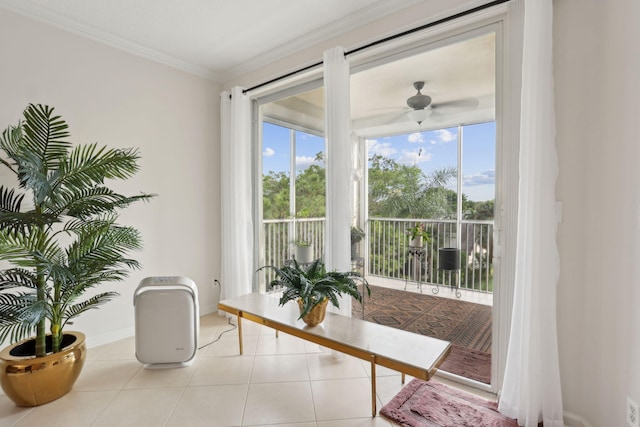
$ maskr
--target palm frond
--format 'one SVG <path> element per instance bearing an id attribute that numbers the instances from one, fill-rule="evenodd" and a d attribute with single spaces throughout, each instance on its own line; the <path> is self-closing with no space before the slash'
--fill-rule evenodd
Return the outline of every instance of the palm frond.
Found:
<path id="1" fill-rule="evenodd" d="M 443 168 L 432 171 L 431 174 L 424 178 L 423 188 L 430 188 L 443 187 L 447 185 L 451 179 L 456 178 L 457 174 L 457 167 L 443 167 Z"/>
<path id="2" fill-rule="evenodd" d="M 114 292 L 104 292 L 79 303 L 68 306 L 64 312 L 65 323 L 69 320 L 74 318 L 87 311 L 91 309 L 95 309 L 119 295 L 118 293 Z"/>
<path id="3" fill-rule="evenodd" d="M 10 189 L 0 185 L 0 228 L 21 228 L 24 224 L 21 218 L 21 205 L 24 198 L 24 194 L 16 194 L 14 189 Z"/>
<path id="4" fill-rule="evenodd" d="M 7 260 L 16 266 L 26 268 L 45 268 L 54 260 L 63 254 L 54 236 L 48 234 L 39 229 L 33 229 L 27 234 L 9 231 L 11 230 L 0 230 L 0 260 Z"/>
<path id="5" fill-rule="evenodd" d="M 28 227 L 37 226 L 46 226 L 58 221 L 57 216 L 44 212 L 39 212 L 35 210 L 21 211 L 22 205 L 25 195 L 24 193 L 16 193 L 14 189 L 10 189 L 0 185 L 0 229 L 4 228 L 8 228 L 18 232 L 23 230 Z"/>
<path id="6" fill-rule="evenodd" d="M 115 226 L 112 222 L 93 221 L 84 224 L 81 228 L 73 231 L 77 234 L 77 238 L 67 251 L 70 265 L 84 263 L 99 263 L 116 264 L 125 260 L 124 254 L 131 250 L 137 250 L 141 248 L 141 236 L 138 230 L 132 227 Z"/>
<path id="7" fill-rule="evenodd" d="M 0 342 L 9 338 L 11 342 L 16 342 L 29 336 L 32 332 L 39 321 L 47 315 L 47 305 L 42 301 L 37 301 L 34 293 L 19 293 L 17 294 L 0 294 Z"/>
<path id="8" fill-rule="evenodd" d="M 15 163 L 16 158 L 19 145 L 22 138 L 22 122 L 19 122 L 17 126 L 10 126 L 6 129 L 5 129 L 0 137 L 0 147 L 7 155 L 10 159 L 15 160 L 13 164 L 4 159 L 0 158 L 0 162 L 13 172 L 17 174 L 17 167 Z"/>
<path id="9" fill-rule="evenodd" d="M 59 215 L 64 214 L 76 218 L 86 218 L 90 216 L 100 215 L 124 208 L 138 201 L 148 201 L 156 195 L 143 194 L 135 196 L 125 196 L 103 186 L 95 186 L 87 188 L 69 188 L 61 189 L 56 200 L 47 208 L 51 210 L 53 215 Z"/>
<path id="10" fill-rule="evenodd" d="M 104 147 L 99 148 L 96 144 L 78 145 L 72 150 L 68 159 L 60 164 L 60 175 L 54 185 L 55 187 L 86 188 L 95 184 L 102 184 L 105 179 L 126 179 L 132 176 L 139 170 L 138 162 L 139 156 L 137 149 L 108 149 Z"/>
<path id="11" fill-rule="evenodd" d="M 69 137 L 68 126 L 65 121 L 58 116 L 53 115 L 53 108 L 45 105 L 37 104 L 38 105 L 30 104 L 24 112 L 25 122 L 23 126 L 24 132 L 24 141 L 29 152 L 38 154 L 40 156 L 42 165 L 46 166 L 46 170 L 53 169 L 57 169 L 60 161 L 67 156 L 72 144 L 64 139 Z"/>
<path id="12" fill-rule="evenodd" d="M 67 248 L 68 268 L 76 277 L 82 277 L 82 281 L 78 281 L 66 290 L 74 293 L 94 286 L 102 282 L 117 281 L 127 277 L 130 269 L 137 269 L 141 267 L 136 260 L 126 257 L 126 253 L 132 250 L 137 250 L 141 248 L 141 238 L 139 233 L 135 228 L 113 225 L 112 220 L 85 223 L 75 222 L 75 227 L 73 231 L 79 237 Z"/>
<path id="13" fill-rule="evenodd" d="M 51 191 L 51 186 L 47 179 L 47 166 L 43 159 L 36 154 L 31 152 L 21 153 L 18 163 L 18 180 L 21 188 L 32 190 L 34 205 L 39 206 L 46 200 Z"/>
<path id="14" fill-rule="evenodd" d="M 13 268 L 0 271 L 0 291 L 17 288 L 27 288 L 36 289 L 36 276 L 33 271 L 28 270 L 21 268 Z"/>
<path id="15" fill-rule="evenodd" d="M 20 212 L 22 202 L 24 198 L 24 194 L 16 194 L 14 189 L 10 189 L 4 186 L 0 186 L 0 213 L 7 212 Z"/>

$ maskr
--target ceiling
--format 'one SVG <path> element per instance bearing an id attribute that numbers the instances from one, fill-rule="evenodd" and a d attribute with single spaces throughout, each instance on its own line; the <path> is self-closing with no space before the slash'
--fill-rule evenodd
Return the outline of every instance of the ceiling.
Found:
<path id="1" fill-rule="evenodd" d="M 128 0 L 0 0 L 0 7 L 81 35 L 222 83 L 303 49 L 418 3 L 432 0 Z M 489 33 L 435 48 L 425 45 L 422 51 L 354 74 L 351 81 L 351 109 L 353 128 L 362 137 L 447 127 L 462 123 L 475 123 L 494 119 L 495 77 L 495 35 Z M 294 120 L 312 128 L 321 129 L 323 125 L 323 91 L 319 89 L 271 104 L 269 114 L 288 120 Z M 407 119 L 407 98 L 415 94 L 414 81 L 425 81 L 423 93 L 431 96 L 433 105 L 463 100 L 472 101 L 463 108 L 440 108 L 420 125 Z"/>
<path id="2" fill-rule="evenodd" d="M 31 17 L 80 34 L 169 64 L 222 83 L 234 77 L 324 40 L 328 39 L 425 0 L 185 0 L 0 0 L 0 7 Z"/>
<path id="3" fill-rule="evenodd" d="M 454 126 L 495 120 L 495 33 L 490 32 L 430 50 L 428 44 L 422 52 L 356 73 L 351 76 L 350 88 L 351 92 L 350 107 L 353 131 L 361 137 L 374 137 Z M 268 116 L 279 120 L 301 124 L 311 129 L 322 130 L 324 123 L 324 90 L 320 88 L 264 105 L 264 113 Z M 419 125 L 405 114 L 412 109 L 407 106 L 407 99 L 417 93 L 413 86 L 415 81 L 423 81 L 425 85 L 421 92 L 433 99 L 428 109 L 432 109 L 431 116 Z"/>

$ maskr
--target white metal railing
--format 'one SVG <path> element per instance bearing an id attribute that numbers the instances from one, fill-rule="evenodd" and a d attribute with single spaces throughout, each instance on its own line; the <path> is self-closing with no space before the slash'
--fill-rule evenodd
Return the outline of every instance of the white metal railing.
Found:
<path id="1" fill-rule="evenodd" d="M 458 236 L 456 220 L 407 219 L 387 218 L 370 218 L 366 227 L 366 237 L 363 243 L 369 249 L 364 251 L 366 270 L 364 275 L 450 286 L 459 280 L 459 288 L 464 289 L 491 293 L 493 289 L 493 267 L 492 262 L 493 240 L 493 221 L 463 220 L 460 224 L 460 236 Z M 294 237 L 304 237 L 313 243 L 315 257 L 323 256 L 325 218 L 305 218 L 303 219 L 286 219 L 264 220 L 264 265 L 280 266 L 292 258 Z M 460 271 L 456 273 L 438 270 L 438 249 L 447 247 L 460 247 Z M 417 223 L 424 224 L 431 237 L 419 254 L 410 249 L 408 230 Z M 261 279 L 268 283 L 274 278 L 272 270 L 265 270 Z"/>
<path id="2" fill-rule="evenodd" d="M 303 239 L 311 241 L 313 248 L 313 252 L 316 257 L 322 257 L 324 249 L 324 238 L 325 218 L 291 218 L 287 219 L 263 220 L 264 240 L 264 265 L 281 266 L 293 257 L 294 243 L 295 239 Z M 264 281 L 268 284 L 274 277 L 272 270 L 265 270 L 264 275 L 259 279 Z"/>
<path id="3" fill-rule="evenodd" d="M 369 248 L 368 255 L 368 275 L 405 280 L 418 281 L 452 287 L 458 279 L 460 288 L 481 292 L 493 292 L 492 244 L 493 234 L 493 221 L 461 221 L 459 242 L 456 220 L 373 218 L 368 221 L 367 238 Z M 460 251 L 460 269 L 457 273 L 438 270 L 439 248 L 459 247 Z M 410 249 L 408 230 L 417 223 L 423 224 L 431 237 L 416 257 L 416 251 Z"/>

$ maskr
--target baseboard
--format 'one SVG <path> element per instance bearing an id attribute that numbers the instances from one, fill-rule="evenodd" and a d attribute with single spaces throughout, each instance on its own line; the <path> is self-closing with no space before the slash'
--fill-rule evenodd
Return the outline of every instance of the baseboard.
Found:
<path id="1" fill-rule="evenodd" d="M 563 417 L 564 425 L 567 427 L 593 427 L 591 423 L 589 423 L 586 419 L 579 415 L 567 411 L 563 411 Z"/>
<path id="2" fill-rule="evenodd" d="M 86 340 L 86 344 L 87 348 L 97 347 L 98 346 L 111 343 L 119 340 L 135 336 L 135 331 L 134 327 L 130 327 L 97 335 L 87 336 Z"/>
<path id="3" fill-rule="evenodd" d="M 102 334 L 91 336 L 87 336 L 86 343 L 87 348 L 97 347 L 98 346 L 111 343 L 123 339 L 135 336 L 135 327 L 131 327 L 109 332 Z M 221 316 L 225 315 L 225 313 L 218 310 L 217 305 L 212 305 L 199 308 L 202 310 L 201 315 L 215 313 Z"/>
<path id="4" fill-rule="evenodd" d="M 199 308 L 201 317 L 203 315 L 204 315 L 212 313 L 218 310 L 217 305 L 218 304 L 211 304 L 207 305 L 201 305 Z"/>

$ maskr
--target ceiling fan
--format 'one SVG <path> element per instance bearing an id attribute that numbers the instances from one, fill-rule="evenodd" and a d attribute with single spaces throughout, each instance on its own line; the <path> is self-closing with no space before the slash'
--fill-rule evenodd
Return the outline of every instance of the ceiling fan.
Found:
<path id="1" fill-rule="evenodd" d="M 432 99 L 430 96 L 420 93 L 424 86 L 424 81 L 417 81 L 412 84 L 417 91 L 416 94 L 408 98 L 406 102 L 407 106 L 412 109 L 405 114 L 412 120 L 420 124 L 433 114 L 448 108 L 463 109 L 475 108 L 478 104 L 478 100 L 475 98 L 469 98 L 436 104 L 431 103 Z"/>

